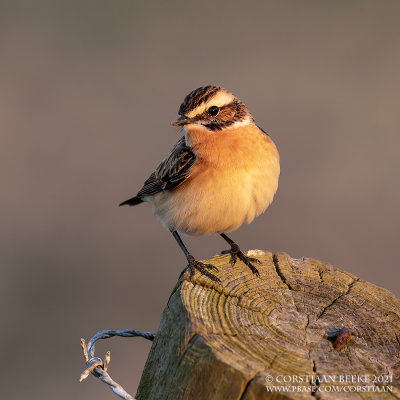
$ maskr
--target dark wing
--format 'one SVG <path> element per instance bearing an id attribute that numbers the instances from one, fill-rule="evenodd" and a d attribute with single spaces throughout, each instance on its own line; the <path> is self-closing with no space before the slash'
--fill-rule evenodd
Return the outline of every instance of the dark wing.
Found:
<path id="1" fill-rule="evenodd" d="M 185 180 L 190 174 L 191 168 L 196 158 L 194 153 L 191 148 L 186 145 L 185 137 L 182 137 L 167 156 L 145 182 L 142 188 L 136 196 L 120 204 L 121 205 L 127 204 L 134 205 L 141 203 L 144 197 L 153 195 L 165 190 L 170 190 L 176 187 Z"/>

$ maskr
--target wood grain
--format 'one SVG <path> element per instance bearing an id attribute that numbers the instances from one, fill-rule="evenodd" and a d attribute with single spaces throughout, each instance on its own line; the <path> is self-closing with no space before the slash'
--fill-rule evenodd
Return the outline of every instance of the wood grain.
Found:
<path id="1" fill-rule="evenodd" d="M 263 263 L 258 267 L 261 277 L 255 276 L 240 262 L 231 267 L 229 256 L 218 256 L 206 261 L 218 267 L 221 285 L 197 273 L 192 278 L 185 274 L 175 287 L 165 310 L 142 376 L 137 395 L 138 400 L 188 399 L 209 400 L 309 399 L 387 399 L 400 398 L 400 303 L 389 291 L 362 280 L 349 273 L 313 259 L 294 259 L 283 253 L 273 254 L 261 251 L 248 252 Z M 369 392 L 347 393 L 330 392 L 329 386 L 343 387 L 348 385 L 363 387 L 380 385 L 369 382 L 348 383 L 340 382 L 313 382 L 311 376 L 333 376 L 337 381 L 342 376 L 392 376 L 393 382 L 382 386 L 391 387 L 392 392 L 384 393 Z M 344 328 L 351 329 L 351 336 L 347 344 L 339 352 L 333 348 L 329 333 Z M 282 393 L 269 391 L 268 386 L 278 385 L 301 386 L 304 392 Z"/>

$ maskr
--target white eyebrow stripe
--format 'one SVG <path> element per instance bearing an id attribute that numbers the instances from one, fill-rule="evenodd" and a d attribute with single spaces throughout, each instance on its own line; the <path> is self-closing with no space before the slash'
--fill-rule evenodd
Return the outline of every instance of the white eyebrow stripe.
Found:
<path id="1" fill-rule="evenodd" d="M 209 108 L 209 107 L 214 105 L 218 107 L 221 107 L 225 105 L 229 104 L 235 99 L 233 95 L 230 93 L 224 90 L 220 90 L 213 96 L 204 103 L 201 104 L 193 110 L 186 114 L 190 118 L 201 114 Z"/>
<path id="2" fill-rule="evenodd" d="M 234 96 L 230 93 L 225 91 L 219 91 L 205 103 L 206 108 L 207 108 L 214 105 L 220 107 L 229 104 L 234 100 Z"/>

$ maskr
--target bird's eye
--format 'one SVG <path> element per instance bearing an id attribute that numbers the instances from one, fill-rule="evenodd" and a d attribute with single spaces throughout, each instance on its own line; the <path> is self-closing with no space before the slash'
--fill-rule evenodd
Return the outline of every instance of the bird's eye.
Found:
<path id="1" fill-rule="evenodd" d="M 208 113 L 212 116 L 216 116 L 219 112 L 219 107 L 217 106 L 212 106 L 208 109 Z"/>

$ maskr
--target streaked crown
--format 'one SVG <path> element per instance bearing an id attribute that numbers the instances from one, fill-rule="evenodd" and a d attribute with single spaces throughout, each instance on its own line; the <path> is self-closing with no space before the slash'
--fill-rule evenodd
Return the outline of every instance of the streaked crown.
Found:
<path id="1" fill-rule="evenodd" d="M 179 125 L 200 124 L 209 130 L 214 131 L 223 129 L 235 125 L 244 125 L 254 121 L 249 111 L 244 104 L 231 93 L 220 87 L 209 85 L 210 86 L 201 87 L 189 93 L 185 98 L 179 109 L 179 115 L 178 120 L 174 122 L 174 125 Z"/>

